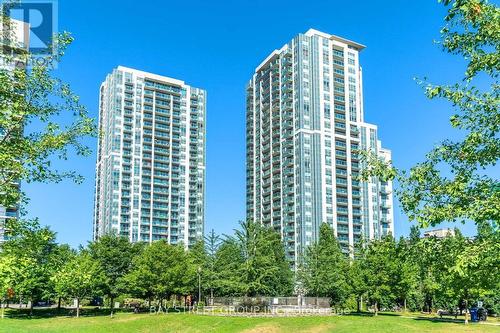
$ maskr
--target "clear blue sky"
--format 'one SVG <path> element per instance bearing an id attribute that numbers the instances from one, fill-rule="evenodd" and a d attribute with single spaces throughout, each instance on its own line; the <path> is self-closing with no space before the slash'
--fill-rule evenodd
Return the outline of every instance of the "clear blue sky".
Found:
<path id="1" fill-rule="evenodd" d="M 427 100 L 412 78 L 426 76 L 433 82 L 453 82 L 460 78 L 464 70 L 464 60 L 444 53 L 432 41 L 438 38 L 446 10 L 436 0 L 418 1 L 275 1 L 139 1 L 95 0 L 81 1 L 59 0 L 59 30 L 71 31 L 76 39 L 57 70 L 59 76 L 69 83 L 93 116 L 97 117 L 99 84 L 114 67 L 122 65 L 184 80 L 188 84 L 206 89 L 208 93 L 207 120 L 207 170 L 206 231 L 213 229 L 220 233 L 230 233 L 245 216 L 245 85 L 258 65 L 270 52 L 286 43 L 295 35 L 313 28 L 353 40 L 368 46 L 361 54 L 364 77 L 365 116 L 367 121 L 377 124 L 384 146 L 392 150 L 394 163 L 400 168 L 407 168 L 421 160 L 426 152 L 441 139 L 457 135 L 449 126 L 450 107 L 445 103 Z M 87 179 L 81 186 L 66 182 L 59 184 L 24 184 L 23 188 L 31 199 L 28 215 L 36 216 L 58 233 L 58 240 L 74 246 L 87 243 L 92 235 L 95 154 L 86 159 L 73 159 L 61 165 L 78 170 Z M 396 236 L 409 234 L 409 222 L 396 206 L 395 221 Z M 97 141 L 89 140 L 90 146 L 95 149 Z M 473 233 L 473 227 L 467 226 L 466 233 Z"/>

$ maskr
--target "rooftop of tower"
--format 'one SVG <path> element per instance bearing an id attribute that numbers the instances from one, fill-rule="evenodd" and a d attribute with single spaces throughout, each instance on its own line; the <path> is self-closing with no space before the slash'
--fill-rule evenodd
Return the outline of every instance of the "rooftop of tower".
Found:
<path id="1" fill-rule="evenodd" d="M 366 46 L 362 44 L 353 41 L 339 36 L 333 35 L 316 30 L 311 28 L 304 34 L 307 36 L 318 35 L 328 39 L 340 42 L 351 46 L 355 48 L 359 51 L 363 50 Z"/>
<path id="2" fill-rule="evenodd" d="M 116 68 L 121 71 L 133 73 L 139 76 L 147 77 L 148 78 L 153 80 L 165 82 L 176 85 L 182 86 L 186 85 L 184 81 L 152 73 L 139 70 L 123 66 L 122 67 L 121 65 Z"/>
<path id="3" fill-rule="evenodd" d="M 366 46 L 362 44 L 349 40 L 339 36 L 333 35 L 316 30 L 311 28 L 306 33 L 305 31 L 304 35 L 309 36 L 317 35 L 322 37 L 348 45 L 358 50 L 358 51 L 362 51 Z M 255 71 L 256 72 L 277 55 L 278 55 L 288 47 L 288 44 L 285 44 L 281 49 L 275 50 L 258 65 Z"/>

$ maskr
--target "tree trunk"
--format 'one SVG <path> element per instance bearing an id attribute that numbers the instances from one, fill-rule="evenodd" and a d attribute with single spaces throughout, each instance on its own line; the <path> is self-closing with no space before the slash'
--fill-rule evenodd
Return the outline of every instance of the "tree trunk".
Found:
<path id="1" fill-rule="evenodd" d="M 1 316 L 2 320 L 4 318 L 4 314 L 5 310 L 3 302 L 0 301 L 0 306 L 2 311 Z"/>
<path id="2" fill-rule="evenodd" d="M 77 298 L 77 306 L 76 313 L 76 317 L 79 318 L 80 310 L 80 298 Z"/>
<path id="3" fill-rule="evenodd" d="M 378 302 L 375 302 L 375 316 L 378 316 Z"/>
<path id="4" fill-rule="evenodd" d="M 30 316 L 34 315 L 33 314 L 33 305 L 34 301 L 32 296 L 30 299 Z"/>
<path id="5" fill-rule="evenodd" d="M 59 297 L 58 300 L 58 305 L 57 309 L 60 310 L 61 308 L 61 297 Z"/>
<path id="6" fill-rule="evenodd" d="M 407 300 L 405 297 L 404 302 L 404 311 L 406 314 L 407 310 Z"/>
<path id="7" fill-rule="evenodd" d="M 360 313 L 361 311 L 361 305 L 362 297 L 358 297 L 360 298 L 357 298 L 357 312 Z"/>
<path id="8" fill-rule="evenodd" d="M 157 312 L 155 313 L 157 314 L 161 313 L 163 309 L 163 298 L 160 298 L 160 300 Z"/>
<path id="9" fill-rule="evenodd" d="M 465 300 L 465 319 L 464 324 L 468 324 L 468 302 L 466 298 Z"/>
<path id="10" fill-rule="evenodd" d="M 113 317 L 114 302 L 114 298 L 112 295 L 110 298 L 110 316 Z"/>

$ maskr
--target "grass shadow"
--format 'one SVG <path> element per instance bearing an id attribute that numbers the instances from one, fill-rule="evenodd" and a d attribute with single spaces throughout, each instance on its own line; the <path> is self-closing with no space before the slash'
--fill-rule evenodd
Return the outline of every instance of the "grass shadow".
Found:
<path id="1" fill-rule="evenodd" d="M 346 313 L 343 315 L 348 316 L 354 316 L 369 317 L 373 317 L 376 315 L 372 312 L 368 312 L 364 311 L 362 312 L 352 312 Z M 397 317 L 403 315 L 403 313 L 394 313 L 382 312 L 378 312 L 378 316 L 386 316 Z"/>
<path id="2" fill-rule="evenodd" d="M 460 324 L 464 324 L 464 319 L 445 318 L 433 317 L 426 317 L 420 316 L 418 317 L 412 318 L 413 320 L 418 321 L 425 321 L 433 323 L 441 323 Z M 475 324 L 473 323 L 475 322 L 471 322 L 469 319 L 469 323 Z"/>
<path id="3" fill-rule="evenodd" d="M 398 317 L 402 316 L 404 314 L 402 313 L 397 313 L 383 312 L 379 312 L 378 315 L 381 316 Z"/>
<path id="4" fill-rule="evenodd" d="M 11 319 L 28 320 L 45 319 L 49 318 L 62 317 L 76 317 L 76 310 L 63 308 L 59 309 L 53 308 L 35 309 L 37 308 L 33 309 L 33 314 L 30 314 L 30 309 L 6 309 L 5 316 Z M 110 316 L 110 309 L 88 308 L 84 308 L 80 310 L 80 317 L 95 317 Z M 113 313 L 132 312 L 132 311 L 120 309 Z"/>
<path id="5" fill-rule="evenodd" d="M 374 316 L 374 314 L 370 312 L 365 312 L 361 311 L 363 312 L 351 312 L 343 314 L 345 316 L 355 316 L 366 317 L 370 317 Z"/>
<path id="6" fill-rule="evenodd" d="M 43 319 L 61 317 L 76 317 L 76 310 L 73 308 L 63 308 L 59 309 L 55 308 L 33 308 L 33 314 L 30 314 L 30 309 L 23 309 L 7 308 L 5 312 L 6 317 L 11 319 L 28 320 Z M 99 317 L 110 316 L 111 312 L 109 308 L 89 307 L 80 308 L 80 317 Z M 189 309 L 183 308 L 166 308 L 160 313 L 182 313 L 189 312 Z M 114 309 L 113 314 L 123 313 L 134 313 L 134 308 L 122 308 L 120 309 Z M 138 314 L 142 314 L 151 313 L 148 308 L 140 308 Z"/>

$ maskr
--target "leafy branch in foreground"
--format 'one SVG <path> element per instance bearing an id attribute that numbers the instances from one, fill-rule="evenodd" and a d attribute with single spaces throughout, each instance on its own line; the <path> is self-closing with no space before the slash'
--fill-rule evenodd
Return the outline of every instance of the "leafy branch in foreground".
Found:
<path id="1" fill-rule="evenodd" d="M 97 129 L 94 120 L 88 116 L 86 108 L 80 104 L 79 97 L 73 93 L 68 84 L 54 76 L 55 67 L 62 57 L 66 49 L 74 39 L 66 32 L 54 37 L 53 41 L 55 53 L 44 57 L 42 62 L 29 52 L 19 52 L 10 59 L 6 58 L 6 62 L 11 62 L 12 66 L 1 66 L 0 71 L 0 205 L 8 207 L 18 205 L 21 200 L 21 194 L 15 184 L 19 182 L 58 182 L 69 178 L 79 183 L 83 178 L 74 171 L 60 171 L 53 167 L 53 160 L 66 160 L 73 154 L 85 156 L 92 152 L 83 142 L 83 138 L 96 135 Z"/>
<path id="2" fill-rule="evenodd" d="M 499 130 L 500 124 L 498 71 L 500 64 L 500 9 L 486 0 L 447 0 L 442 2 L 449 8 L 445 21 L 445 26 L 441 31 L 441 44 L 445 52 L 463 56 L 468 62 L 463 81 L 452 85 L 434 85 L 419 81 L 429 99 L 443 98 L 451 103 L 456 113 L 449 119 L 452 127 L 465 132 L 464 139 L 460 141 L 444 140 L 427 154 L 425 160 L 411 168 L 408 172 L 399 170 L 367 153 L 361 154 L 367 167 L 361 174 L 361 178 L 378 177 L 382 179 L 397 179 L 400 188 L 396 191 L 405 212 L 411 220 L 416 220 L 421 227 L 434 226 L 445 221 L 463 222 L 471 220 L 478 224 L 493 224 L 496 228 L 500 217 L 500 181 L 488 175 L 488 169 L 495 167 L 500 158 L 500 143 Z M 481 89 L 474 85 L 477 80 L 481 87 L 489 87 Z"/>

